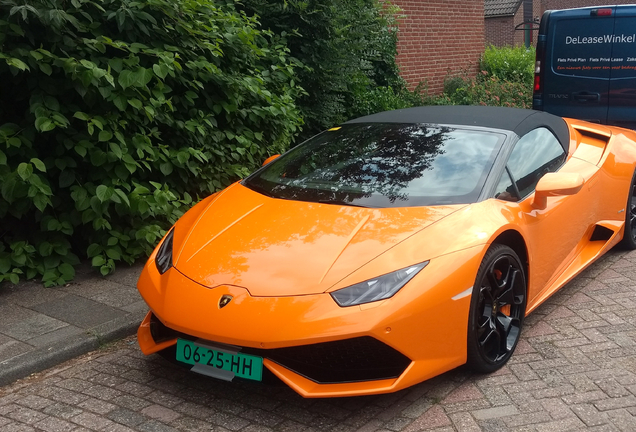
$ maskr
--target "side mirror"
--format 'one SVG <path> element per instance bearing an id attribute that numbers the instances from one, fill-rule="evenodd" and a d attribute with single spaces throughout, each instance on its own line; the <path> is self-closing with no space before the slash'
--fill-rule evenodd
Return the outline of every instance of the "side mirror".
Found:
<path id="1" fill-rule="evenodd" d="M 280 156 L 280 154 L 276 154 L 267 158 L 262 164 L 263 167 Z"/>
<path id="2" fill-rule="evenodd" d="M 534 208 L 542 210 L 547 207 L 547 197 L 552 196 L 558 196 L 573 195 L 579 192 L 584 185 L 585 181 L 581 175 L 577 173 L 547 173 L 538 181 L 535 191 L 534 200 L 532 204 Z"/>

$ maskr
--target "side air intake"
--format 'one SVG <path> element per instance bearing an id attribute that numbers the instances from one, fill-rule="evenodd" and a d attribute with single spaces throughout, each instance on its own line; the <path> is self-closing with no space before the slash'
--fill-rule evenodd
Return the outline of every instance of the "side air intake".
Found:
<path id="1" fill-rule="evenodd" d="M 592 234 L 590 241 L 603 241 L 605 242 L 609 240 L 614 235 L 614 231 L 611 230 L 605 227 L 598 225 L 596 225 Z"/>

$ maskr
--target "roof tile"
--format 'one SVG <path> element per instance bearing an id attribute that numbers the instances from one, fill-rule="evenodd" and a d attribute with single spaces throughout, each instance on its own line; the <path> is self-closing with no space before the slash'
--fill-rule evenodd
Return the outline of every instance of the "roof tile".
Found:
<path id="1" fill-rule="evenodd" d="M 519 8 L 523 0 L 485 0 L 485 17 L 506 16 L 515 15 Z"/>

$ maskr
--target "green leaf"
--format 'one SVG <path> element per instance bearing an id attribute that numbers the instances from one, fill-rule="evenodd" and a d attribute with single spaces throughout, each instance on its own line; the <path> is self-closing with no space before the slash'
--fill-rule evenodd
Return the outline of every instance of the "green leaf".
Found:
<path id="1" fill-rule="evenodd" d="M 128 207 L 130 207 L 130 202 L 127 195 L 126 196 L 125 192 L 120 189 L 115 189 L 115 192 Z"/>
<path id="2" fill-rule="evenodd" d="M 135 108 L 140 109 L 143 107 L 142 102 L 135 98 L 128 100 L 128 103 Z"/>
<path id="3" fill-rule="evenodd" d="M 11 267 L 11 260 L 7 257 L 5 258 L 0 258 L 0 274 L 3 274 L 8 273 Z"/>
<path id="4" fill-rule="evenodd" d="M 41 71 L 45 74 L 49 76 L 52 74 L 52 68 L 49 64 L 40 62 L 39 61 L 38 65 Z"/>
<path id="5" fill-rule="evenodd" d="M 100 142 L 104 142 L 109 141 L 112 137 L 113 136 L 111 132 L 106 130 L 102 130 L 99 134 L 98 139 Z"/>
<path id="6" fill-rule="evenodd" d="M 17 274 L 13 273 L 12 273 L 10 274 L 9 275 L 9 280 L 12 284 L 17 285 L 19 282 L 19 277 Z"/>
<path id="7" fill-rule="evenodd" d="M 75 276 L 75 270 L 72 265 L 71 265 L 67 263 L 62 263 L 58 268 L 58 270 L 63 278 L 67 281 L 68 281 L 72 280 Z"/>
<path id="8" fill-rule="evenodd" d="M 119 145 L 115 143 L 111 142 L 109 145 L 110 150 L 116 155 L 118 159 L 121 159 L 123 155 L 123 153 Z"/>
<path id="9" fill-rule="evenodd" d="M 163 174 L 167 176 L 171 174 L 173 170 L 173 167 L 171 163 L 169 162 L 165 162 L 160 165 L 160 169 Z"/>
<path id="10" fill-rule="evenodd" d="M 83 59 L 81 61 L 80 59 L 80 64 L 82 64 L 85 68 L 93 70 L 96 66 L 93 62 Z"/>
<path id="11" fill-rule="evenodd" d="M 7 163 L 7 158 L 5 154 L 5 153 L 0 150 L 0 165 L 6 165 Z"/>
<path id="12" fill-rule="evenodd" d="M 35 121 L 35 126 L 38 131 L 43 132 L 49 131 L 55 128 L 55 124 L 49 118 L 45 117 L 38 117 Z"/>
<path id="13" fill-rule="evenodd" d="M 74 149 L 81 157 L 85 157 L 87 153 L 87 149 L 84 147 L 77 145 L 74 148 Z"/>
<path id="14" fill-rule="evenodd" d="M 87 114 L 83 112 L 78 111 L 74 113 L 73 117 L 78 118 L 78 119 L 87 121 L 90 120 L 90 116 Z"/>
<path id="15" fill-rule="evenodd" d="M 60 256 L 56 255 L 52 255 L 44 258 L 44 265 L 46 269 L 54 269 L 59 265 L 61 260 Z"/>
<path id="16" fill-rule="evenodd" d="M 120 95 L 113 99 L 113 102 L 117 108 L 121 111 L 125 111 L 127 107 L 127 99 L 124 95 Z"/>
<path id="17" fill-rule="evenodd" d="M 125 165 L 123 167 L 120 163 L 115 166 L 115 173 L 118 178 L 123 181 L 126 181 L 130 175 L 129 171 L 128 170 Z"/>
<path id="18" fill-rule="evenodd" d="M 162 79 L 163 79 L 167 76 L 169 72 L 169 68 L 164 64 L 157 64 L 153 65 L 153 70 L 156 75 Z"/>
<path id="19" fill-rule="evenodd" d="M 43 212 L 47 205 L 52 205 L 49 198 L 46 195 L 42 194 L 38 194 L 33 198 L 33 202 L 36 207 L 41 212 Z"/>
<path id="20" fill-rule="evenodd" d="M 8 65 L 16 68 L 23 71 L 27 70 L 31 69 L 22 61 L 16 58 L 5 58 L 6 64 Z"/>
<path id="21" fill-rule="evenodd" d="M 117 249 L 113 248 L 109 248 L 106 252 L 108 257 L 114 260 L 118 260 L 121 258 L 121 254 Z"/>
<path id="22" fill-rule="evenodd" d="M 101 255 L 98 255 L 93 258 L 91 262 L 93 267 L 99 267 L 103 266 L 106 262 L 105 258 Z"/>
<path id="23" fill-rule="evenodd" d="M 121 87 L 125 89 L 133 85 L 137 80 L 137 75 L 136 77 L 134 73 L 129 70 L 124 70 L 119 74 L 118 83 L 119 83 Z"/>
<path id="24" fill-rule="evenodd" d="M 15 254 L 12 254 L 13 261 L 20 266 L 22 266 L 26 264 L 26 263 L 27 256 L 26 255 L 22 253 L 18 254 L 14 253 Z"/>
<path id="25" fill-rule="evenodd" d="M 98 255 L 102 250 L 102 248 L 99 244 L 95 243 L 92 243 L 87 249 L 87 255 L 90 259 L 91 258 Z"/>
<path id="26" fill-rule="evenodd" d="M 59 103 L 55 97 L 50 96 L 46 96 L 44 102 L 46 107 L 53 111 L 59 111 L 60 107 Z"/>
<path id="27" fill-rule="evenodd" d="M 134 72 L 135 78 L 136 76 L 136 81 L 135 85 L 138 87 L 145 87 L 149 83 L 153 76 L 153 72 L 151 70 L 141 67 Z"/>
<path id="28" fill-rule="evenodd" d="M 91 124 L 93 124 L 101 130 L 105 129 L 104 128 L 102 120 L 103 120 L 101 117 L 97 116 L 91 119 Z"/>
<path id="29" fill-rule="evenodd" d="M 181 151 L 177 154 L 177 159 L 179 163 L 183 164 L 187 162 L 188 161 L 190 156 L 189 155 L 187 152 Z"/>
<path id="30" fill-rule="evenodd" d="M 83 212 L 89 208 L 90 206 L 90 199 L 88 199 L 87 197 L 76 200 L 76 205 L 75 207 L 78 211 Z"/>
<path id="31" fill-rule="evenodd" d="M 101 185 L 96 188 L 96 195 L 97 197 L 102 203 L 109 200 L 113 194 L 114 193 L 113 188 L 108 187 L 104 185 Z"/>
<path id="32" fill-rule="evenodd" d="M 109 266 L 101 266 L 100 269 L 100 273 L 104 276 L 106 276 L 111 273 L 112 270 L 111 269 Z"/>
<path id="33" fill-rule="evenodd" d="M 60 226 L 60 222 L 55 219 L 51 217 L 50 218 L 46 225 L 46 229 L 50 231 L 54 231 L 58 229 Z"/>
<path id="34" fill-rule="evenodd" d="M 38 170 L 42 172 L 46 172 L 46 167 L 45 165 L 40 159 L 36 158 L 32 158 L 30 161 Z"/>
<path id="35" fill-rule="evenodd" d="M 95 211 L 89 208 L 88 208 L 82 211 L 82 222 L 83 224 L 87 224 L 91 221 L 96 217 Z"/>
<path id="36" fill-rule="evenodd" d="M 25 181 L 29 179 L 33 173 L 33 168 L 31 164 L 28 164 L 23 162 L 18 165 L 17 174 Z"/>
<path id="37" fill-rule="evenodd" d="M 123 62 L 122 59 L 118 58 L 113 58 L 108 61 L 108 62 L 114 71 L 118 73 L 121 72 L 123 66 Z"/>
<path id="38" fill-rule="evenodd" d="M 50 242 L 44 241 L 38 245 L 38 251 L 43 257 L 50 256 L 53 251 L 53 246 Z"/>
<path id="39" fill-rule="evenodd" d="M 6 180 L 1 185 L 0 189 L 2 196 L 8 203 L 12 203 L 16 198 L 15 194 L 15 190 L 17 185 L 17 181 L 13 175 Z"/>

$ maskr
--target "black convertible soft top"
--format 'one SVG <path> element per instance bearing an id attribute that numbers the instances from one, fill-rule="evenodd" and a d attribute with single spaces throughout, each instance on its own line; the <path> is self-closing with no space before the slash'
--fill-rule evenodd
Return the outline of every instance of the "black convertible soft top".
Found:
<path id="1" fill-rule="evenodd" d="M 541 111 L 502 107 L 474 106 L 424 106 L 412 108 L 388 111 L 358 118 L 344 123 L 393 123 L 440 124 L 449 125 L 476 126 L 511 131 L 521 137 L 530 131 L 538 127 L 546 127 L 554 133 L 566 152 L 568 151 L 570 139 L 568 127 L 565 121 L 560 117 Z"/>

